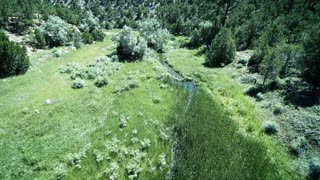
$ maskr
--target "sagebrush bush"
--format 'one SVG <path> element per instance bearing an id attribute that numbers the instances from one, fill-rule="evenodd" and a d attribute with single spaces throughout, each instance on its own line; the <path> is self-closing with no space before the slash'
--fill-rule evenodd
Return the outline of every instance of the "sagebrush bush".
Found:
<path id="1" fill-rule="evenodd" d="M 80 78 L 76 78 L 73 82 L 73 86 L 71 86 L 75 89 L 79 89 L 84 87 L 85 85 L 85 81 Z"/>
<path id="2" fill-rule="evenodd" d="M 102 30 L 98 30 L 96 29 L 91 32 L 91 36 L 93 37 L 94 41 L 103 41 L 103 40 L 105 36 L 105 35 Z"/>
<path id="3" fill-rule="evenodd" d="M 47 22 L 43 24 L 38 28 L 41 33 L 44 34 L 45 37 L 50 47 L 54 47 L 64 45 L 73 39 L 73 35 L 72 31 L 76 31 L 78 30 L 73 30 L 74 28 L 69 24 L 62 20 L 60 17 L 56 16 L 49 16 Z"/>
<path id="4" fill-rule="evenodd" d="M 159 157 L 159 167 L 160 171 L 164 170 L 166 167 L 167 165 L 166 156 L 163 152 L 163 154 L 160 154 Z"/>
<path id="5" fill-rule="evenodd" d="M 230 63 L 234 60 L 236 51 L 236 48 L 233 36 L 230 30 L 226 28 L 222 28 L 212 42 L 212 43 L 207 54 L 207 65 L 211 67 L 217 67 L 226 65 Z"/>
<path id="6" fill-rule="evenodd" d="M 109 82 L 107 78 L 117 72 L 120 68 L 121 64 L 117 62 L 112 62 L 111 58 L 105 57 L 100 57 L 98 58 L 97 58 L 95 63 L 91 64 L 86 67 L 84 67 L 77 63 L 69 63 L 65 66 L 61 68 L 60 67 L 60 72 L 70 74 L 72 80 L 78 78 L 82 79 L 87 79 L 94 80 L 97 87 L 102 87 L 108 85 Z"/>
<path id="7" fill-rule="evenodd" d="M 66 168 L 63 164 L 59 164 L 55 169 L 56 178 L 59 180 L 62 179 L 64 179 L 67 174 L 67 172 Z"/>
<path id="8" fill-rule="evenodd" d="M 30 64 L 26 49 L 23 45 L 23 47 L 13 42 L 9 41 L 8 37 L 2 32 L 0 30 L 0 78 L 16 75 L 24 74 L 28 69 Z"/>
<path id="9" fill-rule="evenodd" d="M 279 128 L 277 124 L 274 122 L 268 121 L 263 124 L 263 129 L 266 134 L 270 135 L 274 135 L 278 133 L 279 132 Z"/>
<path id="10" fill-rule="evenodd" d="M 104 171 L 104 173 L 107 177 L 107 178 L 111 180 L 115 180 L 118 179 L 119 175 L 120 177 L 119 167 L 120 169 L 118 162 L 114 161 L 112 162 L 111 162 L 109 167 Z"/>
<path id="11" fill-rule="evenodd" d="M 108 83 L 108 81 L 107 77 L 101 76 L 97 76 L 99 77 L 96 77 L 95 81 L 95 85 L 98 87 L 102 87 L 107 85 Z"/>
<path id="12" fill-rule="evenodd" d="M 139 29 L 141 33 L 142 36 L 146 39 L 148 47 L 149 47 L 156 50 L 156 51 L 163 52 L 165 44 L 169 38 L 169 32 L 165 29 L 161 28 L 160 23 L 155 19 L 148 19 L 139 23 Z"/>
<path id="13" fill-rule="evenodd" d="M 118 35 L 113 37 L 113 40 L 117 42 L 117 48 L 116 48 L 119 59 L 125 61 L 136 61 L 134 60 L 142 59 L 144 55 L 147 48 L 147 43 L 143 37 L 139 37 L 130 27 L 125 26 L 122 31 Z"/>
<path id="14" fill-rule="evenodd" d="M 100 23 L 98 18 L 94 16 L 92 12 L 91 11 L 87 11 L 84 16 L 86 18 L 82 19 L 80 26 L 80 29 L 85 32 L 85 31 L 89 32 L 93 32 L 92 31 L 100 29 Z"/>

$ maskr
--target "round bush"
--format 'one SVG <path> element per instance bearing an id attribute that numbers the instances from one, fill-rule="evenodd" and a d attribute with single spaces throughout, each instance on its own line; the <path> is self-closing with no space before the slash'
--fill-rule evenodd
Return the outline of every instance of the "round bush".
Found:
<path id="1" fill-rule="evenodd" d="M 79 78 L 76 78 L 73 82 L 73 86 L 71 86 L 75 89 L 79 89 L 84 87 L 85 85 L 85 81 Z"/>
<path id="2" fill-rule="evenodd" d="M 269 121 L 265 122 L 263 125 L 263 129 L 266 134 L 270 135 L 274 135 L 278 133 L 279 132 L 279 128 L 277 124 L 273 122 Z"/>
<path id="3" fill-rule="evenodd" d="M 162 29 L 159 22 L 155 19 L 148 19 L 144 21 L 139 23 L 139 29 L 143 37 L 146 39 L 148 47 L 149 47 L 159 52 L 163 52 L 165 44 L 169 38 L 169 33 L 166 29 Z"/>
<path id="4" fill-rule="evenodd" d="M 95 81 L 95 85 L 98 87 L 102 87 L 107 85 L 108 83 L 108 79 L 105 77 L 100 76 L 96 77 Z"/>
<path id="5" fill-rule="evenodd" d="M 234 60 L 236 51 L 236 47 L 230 30 L 225 28 L 222 28 L 217 35 L 214 40 L 213 40 L 208 53 L 207 54 L 207 65 L 211 67 L 217 67 L 226 65 L 230 63 Z"/>
<path id="6" fill-rule="evenodd" d="M 86 31 L 87 32 L 83 32 L 82 35 L 82 40 L 84 44 L 92 44 L 94 40 L 94 39 L 90 33 Z"/>
<path id="7" fill-rule="evenodd" d="M 93 30 L 91 33 L 91 35 L 95 41 L 103 41 L 105 35 L 102 30 Z"/>
<path id="8" fill-rule="evenodd" d="M 29 66 L 29 60 L 26 52 L 26 48 L 25 47 L 21 47 L 17 44 L 13 42 L 10 42 L 8 38 L 4 33 L 0 31 L 0 77 L 2 78 L 10 76 L 23 74 L 28 70 Z"/>
<path id="9" fill-rule="evenodd" d="M 125 61 L 134 61 L 140 59 L 142 59 L 144 55 L 147 48 L 147 42 L 143 39 L 145 38 L 140 37 L 129 27 L 125 26 L 118 36 L 113 37 L 113 40 L 117 42 L 117 48 L 116 48 L 119 59 Z"/>

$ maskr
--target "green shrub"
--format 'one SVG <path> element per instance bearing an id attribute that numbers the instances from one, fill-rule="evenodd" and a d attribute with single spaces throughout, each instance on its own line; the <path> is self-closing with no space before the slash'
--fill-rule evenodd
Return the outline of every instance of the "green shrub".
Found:
<path id="1" fill-rule="evenodd" d="M 28 70 L 29 66 L 29 60 L 26 52 L 27 52 L 25 47 L 21 47 L 21 46 L 13 42 L 10 42 L 8 38 L 4 33 L 0 31 L 0 76 L 1 78 L 10 76 L 23 74 Z"/>
<path id="2" fill-rule="evenodd" d="M 279 132 L 279 128 L 277 124 L 273 122 L 269 121 L 265 122 L 263 125 L 263 129 L 266 134 L 270 135 L 274 135 L 278 133 Z"/>
<path id="3" fill-rule="evenodd" d="M 116 50 L 120 60 L 129 61 L 134 61 L 140 59 L 142 59 L 144 55 L 147 48 L 147 43 L 143 37 L 139 37 L 130 27 L 125 26 L 118 36 L 113 36 L 113 40 L 117 42 L 117 46 Z"/>
<path id="4" fill-rule="evenodd" d="M 207 55 L 207 64 L 212 67 L 215 67 L 229 64 L 230 63 L 234 60 L 236 51 L 235 43 L 234 41 L 230 30 L 223 27 L 212 42 L 211 46 Z"/>
<path id="5" fill-rule="evenodd" d="M 47 44 L 44 33 L 43 34 L 40 30 L 39 32 L 39 29 L 36 29 L 34 33 L 34 36 L 33 43 L 35 46 L 35 47 L 40 49 L 44 48 Z"/>
<path id="6" fill-rule="evenodd" d="M 84 16 L 84 18 L 81 22 L 80 27 L 81 31 L 86 31 L 93 32 L 91 31 L 96 30 L 100 29 L 99 19 L 93 15 L 94 14 L 90 11 L 87 11 Z"/>
<path id="7" fill-rule="evenodd" d="M 142 36 L 146 39 L 148 47 L 149 47 L 156 50 L 157 51 L 161 52 L 164 50 L 164 46 L 169 38 L 169 33 L 166 29 L 162 29 L 159 22 L 155 19 L 148 19 L 144 21 L 139 23 L 139 29 L 141 33 Z"/>
<path id="8" fill-rule="evenodd" d="M 187 46 L 195 48 L 198 47 L 200 47 L 203 42 L 202 41 L 202 37 L 199 30 L 197 28 L 193 30 L 191 34 L 190 41 L 187 45 Z"/>
<path id="9" fill-rule="evenodd" d="M 262 84 L 264 87 L 266 80 L 270 79 L 271 80 L 275 80 L 277 76 L 278 77 L 281 70 L 281 65 L 279 53 L 277 50 L 278 49 L 270 49 L 267 54 L 264 58 L 260 65 L 260 69 L 259 70 L 263 77 L 263 82 Z"/>
<path id="10" fill-rule="evenodd" d="M 85 85 L 85 81 L 79 78 L 76 78 L 73 82 L 73 86 L 71 86 L 75 89 L 79 89 L 84 87 Z"/>
<path id="11" fill-rule="evenodd" d="M 103 40 L 105 36 L 105 35 L 102 30 L 94 30 L 90 33 L 94 40 L 95 41 L 103 41 Z"/>
<path id="12" fill-rule="evenodd" d="M 99 77 L 96 77 L 95 81 L 95 85 L 98 87 L 102 87 L 107 85 L 108 83 L 108 79 L 107 78 L 102 76 L 97 76 Z"/>
<path id="13" fill-rule="evenodd" d="M 303 45 L 304 46 L 305 56 L 303 62 L 303 78 L 308 82 L 315 86 L 320 87 L 320 31 L 319 33 L 320 24 L 319 24 L 313 28 L 308 35 Z"/>
<path id="14" fill-rule="evenodd" d="M 60 46 L 64 45 L 71 40 L 70 36 L 72 36 L 71 32 L 72 26 L 61 19 L 60 17 L 56 16 L 49 16 L 48 21 L 40 26 L 39 29 L 39 31 L 45 35 L 46 40 L 51 48 L 52 47 Z"/>
<path id="15" fill-rule="evenodd" d="M 266 55 L 268 53 L 268 49 L 270 48 L 265 42 L 261 42 L 254 50 L 254 52 L 252 56 L 250 58 L 248 62 L 248 67 L 251 72 L 255 72 L 254 73 L 259 71 L 259 66 L 263 59 Z"/>
<path id="16" fill-rule="evenodd" d="M 309 167 L 309 172 L 310 180 L 318 180 L 320 177 L 320 160 L 317 158 L 316 158 L 312 159 L 312 160 Z"/>
<path id="17" fill-rule="evenodd" d="M 280 75 L 282 78 L 287 76 L 291 74 L 296 70 L 300 68 L 299 65 L 304 54 L 303 49 L 301 45 L 289 44 L 281 44 L 276 47 L 279 54 L 279 56 L 281 64 L 281 68 Z"/>
<path id="18" fill-rule="evenodd" d="M 86 31 L 82 33 L 82 40 L 84 44 L 92 44 L 94 40 L 94 39 L 90 33 Z"/>

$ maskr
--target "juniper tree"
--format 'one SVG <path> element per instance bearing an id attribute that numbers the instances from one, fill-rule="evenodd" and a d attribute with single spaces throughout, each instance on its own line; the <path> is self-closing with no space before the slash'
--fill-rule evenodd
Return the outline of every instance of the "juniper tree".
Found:
<path id="1" fill-rule="evenodd" d="M 13 42 L 9 41 L 8 37 L 2 32 L 0 30 L 0 77 L 6 77 L 10 76 L 23 74 L 28 70 L 29 66 L 29 60 L 26 52 L 26 48 L 24 46 L 22 47 L 19 45 Z"/>
<path id="2" fill-rule="evenodd" d="M 236 47 L 235 48 L 235 43 L 230 30 L 226 28 L 222 28 L 217 35 L 213 41 L 207 55 L 207 64 L 212 67 L 223 66 L 221 65 L 226 65 L 232 62 L 235 57 Z"/>
<path id="3" fill-rule="evenodd" d="M 305 80 L 315 86 L 320 87 L 320 31 L 319 33 L 320 24 L 319 24 L 313 28 L 306 39 L 303 44 L 305 55 L 303 62 L 303 76 Z"/>
<path id="4" fill-rule="evenodd" d="M 273 80 L 279 75 L 281 68 L 281 64 L 278 51 L 275 49 L 269 49 L 267 54 L 264 58 L 260 66 L 259 70 L 263 77 L 263 81 L 262 85 L 263 87 L 268 79 Z"/>

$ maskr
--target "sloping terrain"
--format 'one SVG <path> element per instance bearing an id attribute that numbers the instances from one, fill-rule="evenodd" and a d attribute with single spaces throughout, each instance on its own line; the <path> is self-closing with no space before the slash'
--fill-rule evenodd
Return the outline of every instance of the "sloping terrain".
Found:
<path id="1" fill-rule="evenodd" d="M 63 179 L 166 179 L 206 178 L 209 176 L 223 178 L 237 177 L 241 179 L 298 179 L 299 175 L 294 172 L 295 167 L 278 146 L 260 131 L 261 124 L 252 104 L 241 92 L 240 87 L 221 71 L 205 69 L 201 64 L 203 60 L 201 56 L 195 56 L 193 51 L 181 49 L 173 50 L 164 55 L 166 59 L 175 69 L 160 63 L 158 55 L 150 51 L 144 60 L 131 63 L 121 63 L 118 70 L 111 74 L 105 87 L 97 88 L 92 80 L 86 80 L 84 89 L 72 89 L 72 81 L 69 74 L 60 73 L 61 69 L 72 62 L 85 67 L 113 52 L 115 47 L 110 39 L 114 31 L 109 31 L 105 41 L 73 51 L 65 47 L 36 53 L 31 58 L 32 68 L 26 75 L 3 79 L 0 83 L 0 115 L 0 143 L 2 147 L 0 151 L 0 179 Z M 182 76 L 199 84 L 196 89 L 182 85 L 185 81 L 177 82 L 171 71 L 176 71 Z M 58 57 L 53 57 L 59 51 L 67 53 Z M 197 68 L 196 74 L 189 72 Z M 181 60 L 191 62 L 180 64 Z"/>

